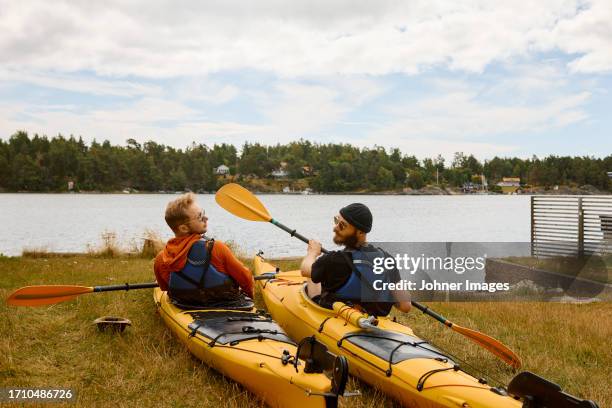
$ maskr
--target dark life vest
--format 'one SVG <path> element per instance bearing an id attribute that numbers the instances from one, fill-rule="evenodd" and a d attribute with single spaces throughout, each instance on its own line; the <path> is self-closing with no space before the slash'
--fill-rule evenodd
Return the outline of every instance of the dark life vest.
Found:
<path id="1" fill-rule="evenodd" d="M 200 240 L 194 243 L 189 251 L 187 261 L 183 269 L 170 274 L 168 294 L 172 299 L 182 303 L 197 305 L 204 305 L 227 301 L 234 301 L 240 298 L 240 292 L 239 287 L 232 277 L 217 270 L 211 263 L 211 255 L 214 243 L 214 239 L 207 240 Z"/>
<path id="2" fill-rule="evenodd" d="M 345 252 L 343 252 L 352 269 L 351 275 L 345 283 L 334 293 L 334 297 L 341 301 L 349 303 L 358 304 L 365 309 L 368 314 L 378 316 L 384 316 L 388 315 L 396 301 L 391 291 L 387 290 L 374 290 L 375 281 L 380 281 L 375 287 L 383 287 L 382 284 L 395 282 L 399 278 L 399 273 L 395 267 L 389 269 L 385 269 L 383 273 L 378 274 L 374 273 L 374 263 L 376 258 L 390 258 L 391 256 L 382 249 L 369 245 L 365 245 L 359 249 L 350 251 L 352 258 Z"/>

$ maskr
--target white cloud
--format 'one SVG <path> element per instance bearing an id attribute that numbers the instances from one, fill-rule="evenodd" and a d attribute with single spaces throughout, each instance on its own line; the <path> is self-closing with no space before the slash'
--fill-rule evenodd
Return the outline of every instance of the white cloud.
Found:
<path id="1" fill-rule="evenodd" d="M 179 100 L 190 101 L 202 101 L 214 105 L 221 105 L 229 102 L 239 97 L 241 93 L 240 89 L 236 86 L 231 84 L 225 84 L 203 77 L 187 78 L 179 84 L 175 92 L 176 96 Z"/>
<path id="2" fill-rule="evenodd" d="M 456 150 L 474 154 L 478 158 L 489 158 L 495 155 L 509 155 L 526 147 L 520 147 L 510 141 L 516 136 L 540 132 L 551 134 L 566 126 L 586 121 L 589 117 L 586 106 L 592 97 L 589 91 L 572 91 L 568 86 L 568 76 L 551 65 L 541 67 L 536 64 L 516 66 L 510 70 L 511 74 L 502 76 L 499 81 L 470 81 L 446 79 L 431 80 L 431 90 L 423 97 L 387 104 L 385 122 L 379 126 L 370 128 L 361 143 L 368 144 L 384 141 L 385 147 L 397 146 L 419 157 L 428 157 L 438 152 L 449 159 Z M 494 143 L 488 142 L 493 138 L 501 141 L 505 137 L 506 142 Z"/>
<path id="3" fill-rule="evenodd" d="M 566 53 L 579 54 L 569 65 L 574 72 L 588 73 L 607 72 L 612 72 L 612 4 L 605 0 L 599 0 L 592 3 L 584 10 L 573 18 L 560 21 L 553 31 L 553 35 L 557 47 Z"/>
<path id="4" fill-rule="evenodd" d="M 121 80 L 117 80 L 93 78 L 86 78 L 65 74 L 49 72 L 33 72 L 25 70 L 10 70 L 0 68 L 0 82 L 11 83 L 23 83 L 61 90 L 96 95 L 105 95 L 125 97 L 146 96 L 153 96 L 161 94 L 161 87 L 152 85 L 145 85 L 135 82 Z"/>
<path id="5" fill-rule="evenodd" d="M 387 108 L 393 116 L 388 125 L 374 131 L 375 135 L 380 138 L 399 137 L 443 137 L 447 138 L 486 137 L 515 133 L 520 134 L 557 128 L 580 121 L 588 116 L 582 107 L 591 95 L 587 92 L 565 95 L 563 99 L 549 101 L 541 105 L 506 105 L 478 102 L 476 94 L 467 92 L 455 92 L 439 96 L 429 97 L 417 102 Z"/>
<path id="6" fill-rule="evenodd" d="M 180 148 L 187 146 L 192 142 L 213 144 L 225 142 L 240 145 L 248 140 L 268 144 L 285 143 L 302 138 L 320 137 L 321 132 L 329 131 L 343 122 L 344 117 L 354 109 L 381 95 L 386 87 L 373 80 L 344 77 L 335 81 L 328 78 L 317 81 L 299 82 L 288 80 L 277 80 L 264 89 L 256 88 L 239 90 L 235 87 L 204 80 L 200 83 L 187 80 L 176 92 L 178 99 L 162 97 L 146 97 L 115 103 L 110 107 L 100 108 L 85 108 L 73 105 L 45 103 L 33 104 L 23 103 L 0 105 L 0 130 L 4 138 L 21 128 L 31 132 L 52 135 L 59 133 L 81 135 L 88 140 L 95 139 L 109 139 L 112 143 L 123 144 L 128 137 L 141 141 L 154 140 Z M 224 99 L 228 101 L 240 95 L 242 103 L 249 104 L 250 114 L 258 114 L 263 118 L 254 124 L 246 122 L 245 118 L 224 121 L 208 115 L 206 106 L 190 103 L 199 99 L 212 104 Z M 240 114 L 229 115 L 240 118 Z"/>
<path id="7" fill-rule="evenodd" d="M 514 64 L 508 66 L 504 75 L 495 77 L 495 82 L 484 91 L 487 97 L 509 100 L 513 103 L 531 101 L 535 99 L 547 98 L 549 100 L 559 97 L 565 97 L 564 93 L 570 84 L 571 77 L 567 74 L 566 70 L 561 69 L 559 62 L 553 60 L 551 61 Z M 467 83 L 465 89 L 470 89 Z M 594 84 L 589 87 L 592 88 Z"/>
<path id="8" fill-rule="evenodd" d="M 77 112 L 70 106 L 43 106 L 20 104 L 0 104 L 0 137 L 7 138 L 18 130 L 25 130 L 32 134 L 36 133 L 51 136 L 59 134 L 68 135 L 82 135 L 85 141 L 98 140 L 108 140 L 115 144 L 123 145 L 129 137 L 142 142 L 152 140 L 179 148 L 185 148 L 193 142 L 206 144 L 223 143 L 239 144 L 250 134 L 261 131 L 262 127 L 232 122 L 215 121 L 201 117 L 198 112 L 179 103 L 155 99 L 145 99 L 131 105 L 127 104 L 110 109 L 97 109 L 83 113 Z M 160 126 L 159 122 L 172 122 L 167 126 Z"/>
<path id="9" fill-rule="evenodd" d="M 56 70 L 64 72 L 86 70 L 109 76 L 173 77 L 241 69 L 253 69 L 272 72 L 285 78 L 311 75 L 416 73 L 433 66 L 447 66 L 452 69 L 480 72 L 490 63 L 525 56 L 535 51 L 562 51 L 571 55 L 570 67 L 578 72 L 606 72 L 612 69 L 612 8 L 607 0 L 595 0 L 588 2 L 564 0 L 497 2 L 413 1 L 409 2 L 385 1 L 270 1 L 247 2 L 229 0 L 222 2 L 114 2 L 4 2 L 0 16 L 0 64 L 13 69 Z"/>
<path id="10" fill-rule="evenodd" d="M 384 99 L 394 83 L 386 79 L 374 79 L 363 76 L 322 77 L 316 80 L 298 81 L 283 79 L 246 89 L 205 79 L 200 82 L 188 80 L 178 87 L 178 99 L 163 97 L 143 97 L 136 100 L 116 103 L 110 108 L 98 108 L 83 111 L 82 107 L 63 104 L 4 104 L 0 109 L 0 130 L 5 138 L 18 129 L 50 135 L 59 133 L 81 135 L 87 139 L 107 139 L 122 145 L 128 137 L 141 141 L 153 140 L 182 149 L 192 142 L 209 144 L 226 142 L 239 146 L 246 141 L 258 141 L 265 144 L 285 143 L 302 138 L 328 142 L 348 142 L 363 146 L 382 145 L 386 147 L 398 147 L 419 157 L 441 153 L 450 159 L 455 151 L 466 151 L 482 159 L 497 154 L 510 154 L 519 148 L 511 142 L 498 144 L 484 141 L 491 137 L 520 135 L 541 131 L 552 131 L 588 119 L 585 107 L 591 96 L 589 92 L 568 90 L 568 75 L 552 65 L 518 65 L 498 80 L 471 81 L 445 78 L 432 79 L 421 84 L 426 90 L 415 94 L 409 88 L 407 97 L 394 100 Z M 199 97 L 209 103 L 223 99 L 222 94 L 230 95 L 224 100 L 240 99 L 241 104 L 248 104 L 250 113 L 258 113 L 262 118 L 250 123 L 238 113 L 229 116 L 237 119 L 221 120 L 207 114 L 207 108 L 190 102 Z M 364 120 L 354 114 L 359 108 L 369 111 L 374 107 L 378 111 Z M 342 138 L 341 133 L 350 134 L 350 139 Z"/>
<path id="11" fill-rule="evenodd" d="M 299 135 L 305 133 L 318 131 L 327 125 L 333 124 L 348 112 L 349 107 L 338 103 L 338 93 L 333 89 L 318 85 L 307 85 L 295 83 L 281 83 L 276 87 L 281 96 L 262 103 L 261 109 L 263 113 L 277 130 Z"/>
<path id="12" fill-rule="evenodd" d="M 266 126 L 251 136 L 270 143 L 285 142 L 302 138 L 310 138 L 342 122 L 344 117 L 354 109 L 368 102 L 382 94 L 386 87 L 376 81 L 363 78 L 349 77 L 342 78 L 328 78 L 312 83 L 297 82 L 288 80 L 280 80 L 270 89 L 263 91 L 251 92 L 255 107 L 266 120 Z"/>

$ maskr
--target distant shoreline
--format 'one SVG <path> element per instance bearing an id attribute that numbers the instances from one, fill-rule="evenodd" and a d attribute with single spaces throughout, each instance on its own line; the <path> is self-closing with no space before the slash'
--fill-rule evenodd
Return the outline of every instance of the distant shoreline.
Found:
<path id="1" fill-rule="evenodd" d="M 449 188 L 445 188 L 433 186 L 429 186 L 424 188 L 416 190 L 409 189 L 402 191 L 354 191 L 332 192 L 313 192 L 305 193 L 298 191 L 293 192 L 269 191 L 260 191 L 256 189 L 250 190 L 254 193 L 262 195 L 302 195 L 306 196 L 311 195 L 353 195 L 376 196 L 480 196 L 485 195 L 496 196 L 511 195 L 494 192 L 479 192 L 471 193 Z M 189 191 L 132 191 L 128 192 L 116 190 L 118 191 L 76 191 L 72 192 L 66 191 L 0 191 L 0 194 L 62 194 L 103 195 L 151 195 L 158 194 L 173 195 L 185 193 Z M 599 190 L 591 186 L 576 187 L 560 186 L 558 190 L 550 189 L 546 189 L 542 187 L 534 188 L 533 191 L 524 191 L 514 195 L 521 195 L 525 196 L 534 195 L 610 195 L 612 192 Z M 200 195 L 210 195 L 215 194 L 215 191 L 201 191 L 193 193 Z"/>

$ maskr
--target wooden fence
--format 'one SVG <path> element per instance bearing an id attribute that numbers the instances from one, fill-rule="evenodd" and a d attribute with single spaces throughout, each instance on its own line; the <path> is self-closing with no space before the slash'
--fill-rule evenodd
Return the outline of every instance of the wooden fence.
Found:
<path id="1" fill-rule="evenodd" d="M 531 196 L 531 246 L 532 256 L 542 257 L 559 256 L 576 256 L 612 253 L 612 196 Z"/>

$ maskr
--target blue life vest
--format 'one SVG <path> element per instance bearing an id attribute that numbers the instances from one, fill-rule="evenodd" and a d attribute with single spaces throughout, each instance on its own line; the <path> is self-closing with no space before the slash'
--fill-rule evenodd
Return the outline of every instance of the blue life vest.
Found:
<path id="1" fill-rule="evenodd" d="M 395 276 L 396 269 L 386 270 L 380 274 L 374 273 L 374 258 L 387 258 L 391 256 L 381 249 L 370 245 L 366 245 L 357 250 L 351 250 L 352 260 L 346 252 L 343 253 L 352 267 L 352 271 L 350 277 L 338 290 L 334 292 L 334 298 L 340 301 L 359 304 L 370 314 L 380 316 L 384 316 L 388 314 L 396 301 L 390 290 L 374 290 L 374 281 L 382 281 L 375 286 L 382 287 L 382 283 L 390 283 L 395 281 Z"/>
<path id="2" fill-rule="evenodd" d="M 200 240 L 194 243 L 190 249 L 185 267 L 180 271 L 171 273 L 170 275 L 168 292 L 171 298 L 183 303 L 196 304 L 203 304 L 224 301 L 229 301 L 236 300 L 239 296 L 239 287 L 231 276 L 218 271 L 210 261 L 214 240 Z"/>

